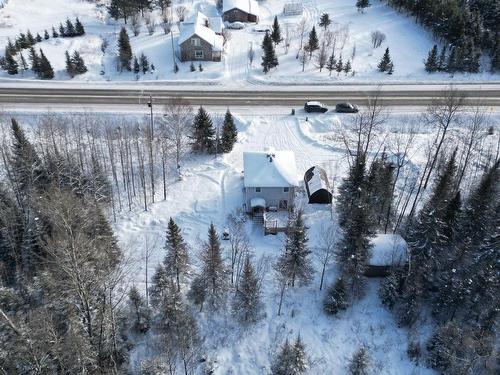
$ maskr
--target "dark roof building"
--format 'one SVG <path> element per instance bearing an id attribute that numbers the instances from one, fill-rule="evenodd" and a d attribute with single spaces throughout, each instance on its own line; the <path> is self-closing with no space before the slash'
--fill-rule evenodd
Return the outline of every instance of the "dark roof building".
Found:
<path id="1" fill-rule="evenodd" d="M 307 194 L 309 199 L 308 203 L 311 204 L 315 203 L 320 204 L 330 204 L 332 201 L 332 194 L 331 189 L 329 185 L 328 178 L 325 170 L 318 166 L 314 166 L 307 170 L 304 176 L 304 180 Z"/>

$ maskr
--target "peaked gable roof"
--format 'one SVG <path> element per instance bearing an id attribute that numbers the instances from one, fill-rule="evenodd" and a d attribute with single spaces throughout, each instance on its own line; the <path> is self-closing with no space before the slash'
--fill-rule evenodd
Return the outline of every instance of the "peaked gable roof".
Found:
<path id="1" fill-rule="evenodd" d="M 196 14 L 190 17 L 180 24 L 180 33 L 178 43 L 180 45 L 190 38 L 195 35 L 202 39 L 211 45 L 214 51 L 222 51 L 223 47 L 223 40 L 222 36 L 216 34 L 216 32 L 206 25 L 211 23 L 210 21 L 214 22 L 214 20 L 210 19 L 201 12 L 197 12 Z"/>
<path id="2" fill-rule="evenodd" d="M 223 13 L 224 13 L 235 8 L 243 11 L 249 14 L 256 15 L 258 15 L 259 10 L 259 6 L 256 0 L 223 0 Z"/>
<path id="3" fill-rule="evenodd" d="M 243 152 L 244 176 L 244 187 L 291 187 L 298 186 L 297 170 L 296 166 L 294 153 L 291 151 L 276 151 L 271 149 L 267 151 Z"/>

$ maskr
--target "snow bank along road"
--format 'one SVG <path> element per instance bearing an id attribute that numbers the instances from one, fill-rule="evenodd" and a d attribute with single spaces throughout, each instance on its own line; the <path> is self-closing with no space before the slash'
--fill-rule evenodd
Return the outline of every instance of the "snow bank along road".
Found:
<path id="1" fill-rule="evenodd" d="M 262 88 L 237 90 L 203 86 L 197 87 L 190 85 L 185 88 L 177 86 L 113 85 L 57 85 L 52 84 L 46 86 L 0 85 L 0 105 L 30 104 L 47 106 L 52 104 L 111 105 L 124 105 L 143 104 L 147 101 L 149 94 L 153 95 L 155 104 L 165 104 L 169 99 L 182 97 L 193 105 L 290 106 L 302 105 L 305 100 L 319 100 L 329 105 L 333 105 L 340 101 L 349 101 L 355 104 L 363 104 L 380 89 L 380 103 L 395 106 L 423 106 L 431 104 L 434 98 L 439 96 L 445 85 L 354 85 L 330 87 L 318 86 L 282 87 L 278 89 Z M 500 106 L 500 84 L 482 84 L 459 85 L 455 88 L 465 95 L 468 104 L 490 106 Z"/>

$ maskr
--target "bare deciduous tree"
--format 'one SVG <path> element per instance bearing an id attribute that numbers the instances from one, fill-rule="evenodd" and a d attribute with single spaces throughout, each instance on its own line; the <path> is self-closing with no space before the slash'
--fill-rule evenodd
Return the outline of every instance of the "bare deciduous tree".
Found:
<path id="1" fill-rule="evenodd" d="M 141 19 L 139 14 L 137 13 L 133 15 L 131 19 L 131 28 L 134 35 L 134 36 L 138 36 L 140 34 L 141 26 Z"/>
<path id="2" fill-rule="evenodd" d="M 386 39 L 386 35 L 382 32 L 378 30 L 371 32 L 371 40 L 373 48 L 377 48 L 381 46 L 381 45 Z"/>
<path id="3" fill-rule="evenodd" d="M 320 241 L 318 249 L 317 256 L 321 262 L 322 266 L 321 276 L 320 281 L 320 285 L 319 289 L 322 290 L 326 268 L 333 258 L 335 252 L 335 248 L 337 244 L 339 236 L 338 230 L 338 226 L 331 223 L 322 226 L 319 232 L 319 237 Z"/>

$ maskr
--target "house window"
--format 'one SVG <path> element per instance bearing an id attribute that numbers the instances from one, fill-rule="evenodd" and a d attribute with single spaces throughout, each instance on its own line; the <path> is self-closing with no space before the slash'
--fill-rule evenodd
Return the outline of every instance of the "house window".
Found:
<path id="1" fill-rule="evenodd" d="M 191 45 L 194 46 L 200 46 L 200 39 L 198 38 L 192 38 L 191 41 Z"/>
<path id="2" fill-rule="evenodd" d="M 282 210 L 287 210 L 288 208 L 288 201 L 286 200 L 280 200 L 279 203 L 279 209 Z"/>
<path id="3" fill-rule="evenodd" d="M 284 187 L 283 190 L 285 193 L 288 192 L 289 192 L 289 187 Z"/>
<path id="4" fill-rule="evenodd" d="M 199 59 L 202 58 L 203 58 L 203 51 L 201 50 L 195 50 L 195 58 Z"/>
<path id="5" fill-rule="evenodd" d="M 255 190 L 255 192 L 261 192 L 261 187 L 256 187 Z"/>

